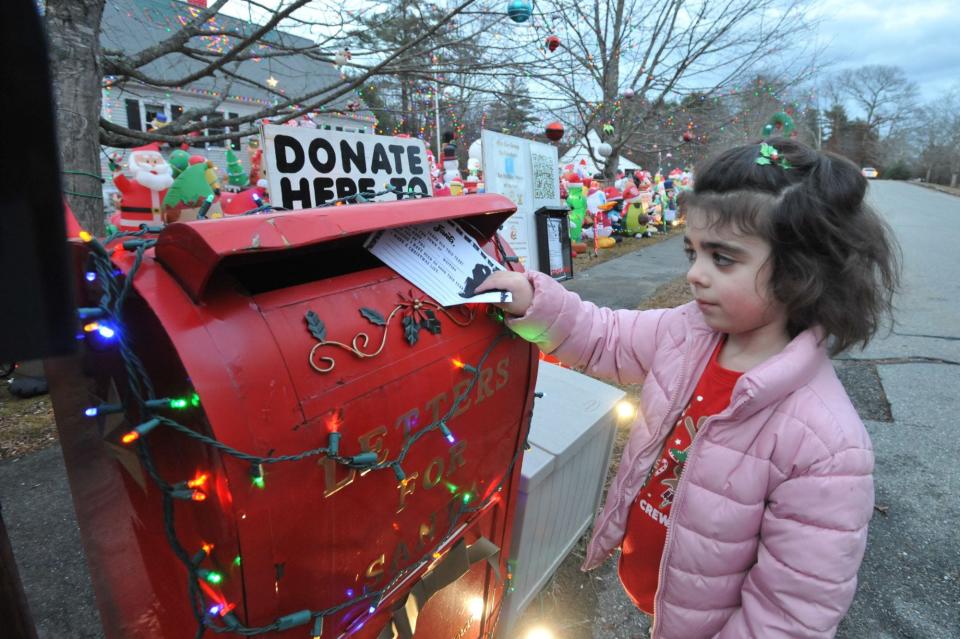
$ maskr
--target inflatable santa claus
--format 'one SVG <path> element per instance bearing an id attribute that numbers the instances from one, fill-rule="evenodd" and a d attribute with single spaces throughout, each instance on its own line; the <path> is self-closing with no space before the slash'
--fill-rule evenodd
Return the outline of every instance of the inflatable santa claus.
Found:
<path id="1" fill-rule="evenodd" d="M 122 194 L 122 200 L 120 205 L 118 231 L 137 231 L 141 224 L 158 224 L 162 222 L 162 203 L 166 192 L 173 183 L 172 168 L 162 156 L 156 143 L 132 149 L 127 158 L 128 172 L 124 175 L 119 166 L 114 169 L 114 183 Z"/>

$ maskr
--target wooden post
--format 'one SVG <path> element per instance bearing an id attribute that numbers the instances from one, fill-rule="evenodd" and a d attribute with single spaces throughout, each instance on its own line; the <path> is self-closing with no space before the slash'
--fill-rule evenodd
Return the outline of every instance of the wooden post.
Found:
<path id="1" fill-rule="evenodd" d="M 2 509 L 0 509 L 0 627 L 4 628 L 3 636 L 13 639 L 36 639 L 37 637 L 23 589 L 20 581 L 13 554 L 2 517 Z"/>

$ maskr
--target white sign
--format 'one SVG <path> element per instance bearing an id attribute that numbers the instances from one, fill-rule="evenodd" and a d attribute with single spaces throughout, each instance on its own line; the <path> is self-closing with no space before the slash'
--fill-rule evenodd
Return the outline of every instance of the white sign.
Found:
<path id="1" fill-rule="evenodd" d="M 381 230 L 370 235 L 363 245 L 396 272 L 426 293 L 442 306 L 452 306 L 465 303 L 492 302 L 511 302 L 513 296 L 507 292 L 487 292 L 475 294 L 473 290 L 495 270 L 503 270 L 502 266 L 481 249 L 477 242 L 456 223 L 451 221 L 440 221 L 420 225 Z"/>
<path id="2" fill-rule="evenodd" d="M 502 225 L 502 233 L 527 270 L 542 270 L 538 257 L 536 227 L 534 212 L 542 206 L 560 206 L 558 154 L 555 147 L 512 136 L 482 130 L 481 135 L 485 192 L 502 194 L 512 200 L 517 207 L 517 211 Z"/>
<path id="3" fill-rule="evenodd" d="M 423 140 L 278 125 L 264 125 L 261 133 L 271 204 L 288 210 L 312 208 L 337 199 L 364 192 L 379 192 L 389 188 L 432 195 L 426 150 Z M 395 193 L 378 196 L 377 201 L 400 199 Z"/>

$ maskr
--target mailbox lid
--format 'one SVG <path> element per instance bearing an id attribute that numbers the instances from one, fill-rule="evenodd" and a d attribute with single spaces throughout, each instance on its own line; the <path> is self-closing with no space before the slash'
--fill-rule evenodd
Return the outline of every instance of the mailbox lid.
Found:
<path id="1" fill-rule="evenodd" d="M 286 251 L 383 229 L 456 219 L 470 223 L 483 240 L 491 238 L 500 225 L 517 209 L 507 197 L 496 194 L 483 194 L 460 197 L 418 199 L 328 207 L 299 211 L 170 224 L 160 234 L 156 248 L 156 258 L 179 282 L 195 301 L 203 297 L 212 274 L 224 260 L 241 258 L 246 255 Z"/>

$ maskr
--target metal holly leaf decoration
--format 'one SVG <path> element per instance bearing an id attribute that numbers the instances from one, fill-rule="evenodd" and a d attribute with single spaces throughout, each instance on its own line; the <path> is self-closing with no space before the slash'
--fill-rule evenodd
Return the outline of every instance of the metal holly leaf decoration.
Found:
<path id="1" fill-rule="evenodd" d="M 309 331 L 314 338 L 320 342 L 324 342 L 326 338 L 326 329 L 324 324 L 317 314 L 311 310 L 307 312 L 305 317 Z"/>
<path id="2" fill-rule="evenodd" d="M 326 339 L 327 334 L 325 325 L 315 311 L 308 310 L 305 315 L 307 329 L 317 342 L 312 348 L 309 355 L 310 366 L 319 373 L 326 373 L 334 370 L 336 363 L 335 358 L 328 356 L 317 356 L 318 349 L 329 346 L 334 346 L 351 352 L 360 359 L 376 357 L 381 354 L 385 346 L 390 323 L 396 314 L 402 311 L 401 322 L 406 342 L 412 347 L 418 342 L 421 329 L 434 335 L 441 334 L 441 324 L 436 312 L 441 312 L 457 325 L 463 327 L 469 325 L 475 317 L 471 309 L 460 309 L 465 318 L 459 319 L 435 303 L 415 296 L 411 290 L 406 296 L 401 294 L 400 301 L 385 318 L 378 310 L 362 306 L 359 310 L 360 315 L 373 325 L 384 327 L 380 345 L 375 351 L 367 351 L 370 339 L 366 332 L 360 332 L 355 335 L 349 344 Z"/>

